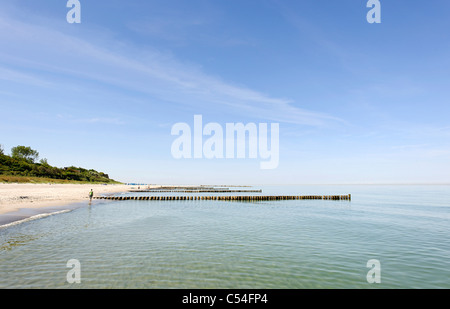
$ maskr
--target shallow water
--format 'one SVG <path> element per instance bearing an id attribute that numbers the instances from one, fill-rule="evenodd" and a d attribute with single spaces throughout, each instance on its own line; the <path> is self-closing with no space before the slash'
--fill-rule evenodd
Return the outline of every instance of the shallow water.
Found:
<path id="1" fill-rule="evenodd" d="M 193 201 L 97 201 L 89 206 L 74 209 L 68 212 L 28 221 L 0 229 L 0 288 L 294 288 L 450 288 L 450 186 L 286 186 L 260 187 L 263 195 L 352 194 L 352 201 L 304 200 L 257 202 Z M 71 258 L 80 261 L 81 284 L 69 284 L 66 279 L 71 268 L 66 265 Z M 379 284 L 369 284 L 366 277 L 371 268 L 366 263 L 372 259 L 379 260 L 381 267 Z"/>

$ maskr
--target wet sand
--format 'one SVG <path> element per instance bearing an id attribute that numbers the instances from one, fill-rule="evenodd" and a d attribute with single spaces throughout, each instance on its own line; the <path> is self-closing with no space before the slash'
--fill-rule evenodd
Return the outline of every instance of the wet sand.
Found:
<path id="1" fill-rule="evenodd" d="M 172 185 L 144 185 L 146 186 L 107 184 L 109 185 L 93 184 L 18 184 L 0 183 L 0 227 L 26 220 L 30 218 L 41 217 L 71 210 L 77 208 L 90 205 L 89 197 L 89 193 L 92 188 L 94 193 L 94 197 L 125 192 L 134 189 L 142 189 L 169 188 L 176 189 L 181 187 Z M 95 200 L 91 201 L 94 205 Z"/>
<path id="2" fill-rule="evenodd" d="M 81 202 L 89 202 L 88 192 L 92 189 L 94 192 L 94 196 L 124 192 L 128 191 L 131 187 L 127 185 L 69 184 L 0 184 L 0 215 L 16 212 L 22 209 L 42 209 L 48 207 L 58 207 Z"/>

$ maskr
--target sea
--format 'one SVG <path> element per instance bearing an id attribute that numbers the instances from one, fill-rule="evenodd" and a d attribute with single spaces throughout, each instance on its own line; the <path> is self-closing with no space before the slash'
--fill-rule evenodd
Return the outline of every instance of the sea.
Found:
<path id="1" fill-rule="evenodd" d="M 0 227 L 0 289 L 7 289 L 211 289 L 450 289 L 450 185 L 293 185 L 289 186 L 254 186 L 246 189 L 262 189 L 261 195 L 352 195 L 351 201 L 322 200 L 239 201 L 188 200 L 172 201 L 130 200 L 122 201 L 96 200 L 33 216 L 17 222 L 5 224 Z M 125 193 L 121 196 L 134 195 L 202 195 L 202 193 Z"/>

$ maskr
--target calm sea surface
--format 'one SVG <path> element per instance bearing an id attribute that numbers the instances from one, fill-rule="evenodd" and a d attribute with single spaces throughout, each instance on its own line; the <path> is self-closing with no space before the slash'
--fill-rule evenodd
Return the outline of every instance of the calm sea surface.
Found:
<path id="1" fill-rule="evenodd" d="M 291 186 L 253 187 L 263 190 L 263 195 L 352 194 L 352 201 L 308 200 L 257 202 L 196 201 L 96 201 L 91 205 L 0 229 L 0 288 L 245 288 L 432 288 L 450 288 L 450 186 L 344 186 Z M 81 284 L 69 284 L 66 279 L 68 271 L 67 262 L 74 258 L 80 262 Z M 373 269 L 366 263 L 374 258 L 380 262 L 380 283 L 368 283 L 366 274 Z"/>

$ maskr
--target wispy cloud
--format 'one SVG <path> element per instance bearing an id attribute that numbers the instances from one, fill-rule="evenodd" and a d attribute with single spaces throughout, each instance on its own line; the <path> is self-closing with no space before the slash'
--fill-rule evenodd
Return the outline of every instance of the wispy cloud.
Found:
<path id="1" fill-rule="evenodd" d="M 112 117 L 93 117 L 79 118 L 72 115 L 58 114 L 54 117 L 60 121 L 62 121 L 79 124 L 81 123 L 88 124 L 97 124 L 118 125 L 124 125 L 127 123 L 123 120 L 118 118 Z M 51 115 L 50 118 L 52 118 Z"/>
<path id="2" fill-rule="evenodd" d="M 125 122 L 119 119 L 115 118 L 87 118 L 85 119 L 78 119 L 74 121 L 77 122 L 94 124 L 105 124 L 118 125 L 122 125 L 126 124 Z"/>
<path id="3" fill-rule="evenodd" d="M 32 74 L 27 73 L 20 71 L 17 70 L 0 67 L 0 79 L 6 81 L 25 84 L 30 85 L 39 86 L 43 87 L 44 86 L 46 87 L 51 85 L 52 84 L 48 82 L 43 80 Z"/>
<path id="4" fill-rule="evenodd" d="M 188 19 L 181 16 L 169 18 L 161 16 L 162 17 L 137 21 L 133 21 L 128 24 L 129 29 L 138 33 L 155 38 L 180 43 L 186 43 L 187 40 L 191 38 L 188 34 L 195 28 L 201 27 L 208 23 L 208 22 L 202 19 Z"/>
<path id="5" fill-rule="evenodd" d="M 200 112 L 213 106 L 214 111 L 224 111 L 240 115 L 249 115 L 268 120 L 320 127 L 345 123 L 342 119 L 322 113 L 300 108 L 298 103 L 285 98 L 278 98 L 244 86 L 235 84 L 207 74 L 195 65 L 186 63 L 152 49 L 140 50 L 136 47 L 129 46 L 106 39 L 101 35 L 86 34 L 82 37 L 69 35 L 55 27 L 42 26 L 15 20 L 0 14 L 0 53 L 5 61 L 16 67 L 9 80 L 22 83 L 34 83 L 38 82 L 59 84 L 75 78 L 79 85 L 98 82 L 128 91 L 144 94 L 165 101 L 183 105 L 195 112 Z M 23 66 L 40 73 L 41 78 L 37 79 L 20 71 Z"/>

